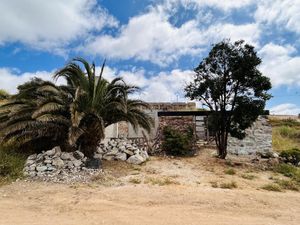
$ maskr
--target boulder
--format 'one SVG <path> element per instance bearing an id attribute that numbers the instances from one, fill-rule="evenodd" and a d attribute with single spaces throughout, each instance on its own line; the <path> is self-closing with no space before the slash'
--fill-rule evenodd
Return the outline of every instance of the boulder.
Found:
<path id="1" fill-rule="evenodd" d="M 137 165 L 142 164 L 145 160 L 142 156 L 138 155 L 132 155 L 134 156 L 130 156 L 127 160 L 127 162 L 131 164 L 135 164 Z"/>
<path id="2" fill-rule="evenodd" d="M 37 166 L 36 169 L 38 172 L 43 172 L 47 170 L 47 166 Z"/>
<path id="3" fill-rule="evenodd" d="M 29 160 L 35 160 L 37 158 L 37 154 L 33 154 L 31 155 L 26 159 Z"/>
<path id="4" fill-rule="evenodd" d="M 52 165 L 58 168 L 62 168 L 64 165 L 64 161 L 63 160 L 59 158 L 55 158 L 54 160 L 53 158 Z"/>
<path id="5" fill-rule="evenodd" d="M 63 160 L 71 160 L 72 156 L 71 158 L 71 153 L 67 152 L 63 152 L 63 154 L 62 152 L 60 158 Z"/>
<path id="6" fill-rule="evenodd" d="M 123 153 L 119 152 L 115 157 L 116 160 L 122 161 L 126 161 L 127 160 L 127 156 L 126 153 Z"/>
<path id="7" fill-rule="evenodd" d="M 55 155 L 56 151 L 56 149 L 54 148 L 52 149 L 47 151 L 44 153 L 48 156 L 52 156 Z"/>

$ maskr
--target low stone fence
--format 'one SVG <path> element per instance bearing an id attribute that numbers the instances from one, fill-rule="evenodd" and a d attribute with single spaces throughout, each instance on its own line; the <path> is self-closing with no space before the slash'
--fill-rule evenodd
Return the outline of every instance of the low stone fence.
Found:
<path id="1" fill-rule="evenodd" d="M 272 148 L 272 128 L 266 117 L 260 116 L 254 123 L 250 128 L 246 129 L 246 136 L 244 139 L 240 140 L 236 138 L 230 137 L 229 136 L 228 143 L 228 153 L 232 154 L 241 155 L 250 155 L 259 154 L 266 155 L 271 154 L 273 153 Z"/>

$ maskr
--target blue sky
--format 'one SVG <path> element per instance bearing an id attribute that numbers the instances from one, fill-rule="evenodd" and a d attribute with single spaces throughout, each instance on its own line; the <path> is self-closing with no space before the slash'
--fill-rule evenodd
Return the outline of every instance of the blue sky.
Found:
<path id="1" fill-rule="evenodd" d="M 232 41 L 243 39 L 255 46 L 258 53 L 263 61 L 260 70 L 271 79 L 273 86 L 271 93 L 274 97 L 268 102 L 267 107 L 272 113 L 281 114 L 300 114 L 300 0 L 294 0 L 187 0 L 53 0 L 49 1 L 31 0 L 2 0 L 0 4 L 0 87 L 14 94 L 18 85 L 36 76 L 44 79 L 51 80 L 52 74 L 74 57 L 81 56 L 100 65 L 105 57 L 108 65 L 105 70 L 105 76 L 110 79 L 116 76 L 122 76 L 127 82 L 143 87 L 137 97 L 150 101 L 184 101 L 183 87 L 193 78 L 193 70 L 208 53 L 213 44 L 229 37 Z"/>

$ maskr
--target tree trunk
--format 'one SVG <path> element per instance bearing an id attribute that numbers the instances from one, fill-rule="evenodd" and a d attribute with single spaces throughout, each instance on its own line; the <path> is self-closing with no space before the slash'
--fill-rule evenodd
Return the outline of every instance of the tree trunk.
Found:
<path id="1" fill-rule="evenodd" d="M 226 132 L 224 132 L 220 131 L 220 133 L 217 133 L 216 136 L 216 142 L 218 150 L 218 157 L 222 159 L 225 159 L 227 155 L 227 138 L 228 136 Z"/>

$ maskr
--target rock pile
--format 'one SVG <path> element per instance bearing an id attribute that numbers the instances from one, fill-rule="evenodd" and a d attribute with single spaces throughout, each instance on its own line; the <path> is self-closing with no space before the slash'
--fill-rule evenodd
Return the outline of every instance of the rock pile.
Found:
<path id="1" fill-rule="evenodd" d="M 78 151 L 72 152 L 62 152 L 59 146 L 57 146 L 50 150 L 37 154 L 30 155 L 27 159 L 24 169 L 24 175 L 28 176 L 32 178 L 41 178 L 44 180 L 49 180 L 57 182 L 60 181 L 82 181 L 86 179 L 86 175 L 94 174 L 97 170 L 87 169 L 85 166 L 87 159 L 82 152 Z"/>
<path id="2" fill-rule="evenodd" d="M 135 164 L 137 165 L 142 163 L 146 161 L 149 157 L 149 156 L 145 148 L 138 148 L 138 146 L 130 140 L 124 139 L 114 139 L 107 142 L 109 143 L 106 144 L 102 144 L 98 147 L 97 152 L 96 152 L 94 157 L 97 158 L 107 160 L 114 160 L 125 161 L 131 164 Z"/>

